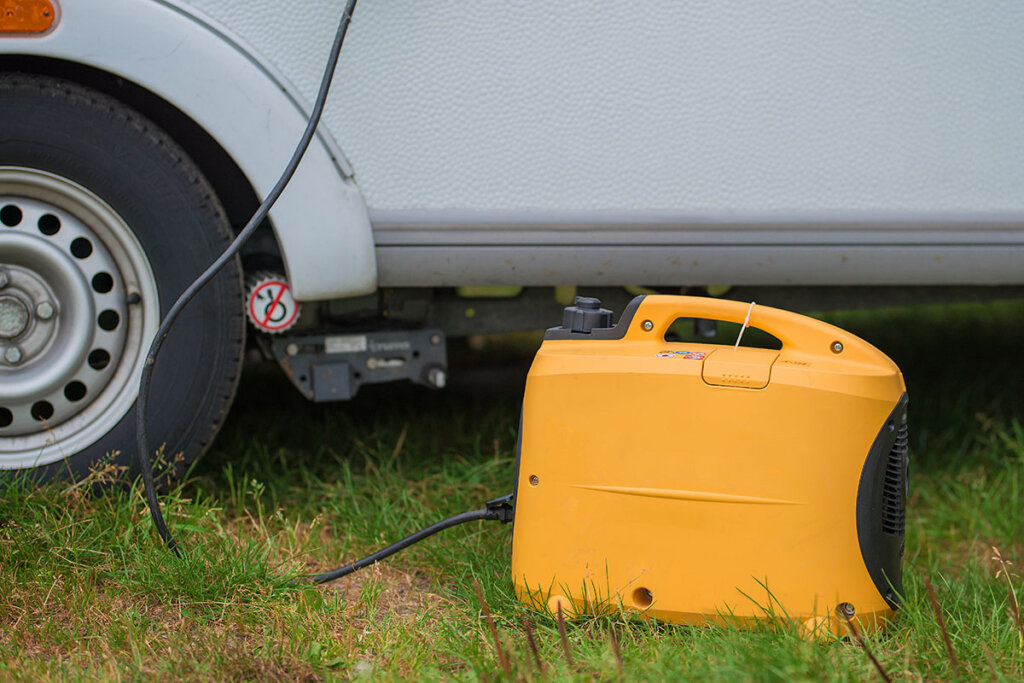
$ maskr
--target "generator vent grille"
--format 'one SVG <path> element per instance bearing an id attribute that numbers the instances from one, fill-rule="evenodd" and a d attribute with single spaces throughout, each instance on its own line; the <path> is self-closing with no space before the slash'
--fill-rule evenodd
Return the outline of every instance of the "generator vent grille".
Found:
<path id="1" fill-rule="evenodd" d="M 888 456 L 884 478 L 882 501 L 882 529 L 885 533 L 893 535 L 903 535 L 905 526 L 906 488 L 906 468 L 905 464 L 908 450 L 908 427 L 904 422 L 898 429 L 896 438 Z"/>

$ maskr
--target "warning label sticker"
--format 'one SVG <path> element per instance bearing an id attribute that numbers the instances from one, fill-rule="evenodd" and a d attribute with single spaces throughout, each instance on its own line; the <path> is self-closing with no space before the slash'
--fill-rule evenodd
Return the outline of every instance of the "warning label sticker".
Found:
<path id="1" fill-rule="evenodd" d="M 248 312 L 250 320 L 257 328 L 269 332 L 277 332 L 285 330 L 293 324 L 299 315 L 299 306 L 292 296 L 289 286 L 286 282 L 279 280 L 269 280 L 260 283 L 251 291 L 248 303 Z"/>
<path id="2" fill-rule="evenodd" d="M 657 352 L 656 356 L 660 358 L 680 358 L 686 360 L 702 360 L 707 356 L 707 352 L 683 350 L 675 351 L 666 351 Z"/>

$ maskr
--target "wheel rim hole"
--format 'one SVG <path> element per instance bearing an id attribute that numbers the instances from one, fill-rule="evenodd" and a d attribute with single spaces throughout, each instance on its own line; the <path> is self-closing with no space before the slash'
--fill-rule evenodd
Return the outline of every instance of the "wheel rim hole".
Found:
<path id="1" fill-rule="evenodd" d="M 69 401 L 75 402 L 84 398 L 88 392 L 85 384 L 79 381 L 72 381 L 65 386 L 63 391 L 64 395 Z"/>
<path id="2" fill-rule="evenodd" d="M 96 292 L 101 294 L 110 292 L 112 290 L 114 283 L 113 277 L 108 272 L 100 272 L 93 276 L 91 283 L 92 287 Z"/>
<path id="3" fill-rule="evenodd" d="M 17 226 L 21 221 L 23 217 L 22 211 L 17 205 L 9 204 L 0 208 L 0 222 L 9 227 Z"/>
<path id="4" fill-rule="evenodd" d="M 102 370 L 109 365 L 111 358 L 109 353 L 103 349 L 94 349 L 88 356 L 88 365 L 95 370 Z"/>
<path id="5" fill-rule="evenodd" d="M 47 401 L 39 401 L 32 405 L 30 412 L 33 419 L 43 422 L 50 419 L 54 413 L 54 408 L 52 404 Z"/>
<path id="6" fill-rule="evenodd" d="M 10 410 L 6 408 L 0 407 L 0 428 L 3 428 L 9 426 L 13 423 L 13 414 Z"/>
<path id="7" fill-rule="evenodd" d="M 39 218 L 37 225 L 40 232 L 45 235 L 52 236 L 58 233 L 61 227 L 61 222 L 59 218 L 52 214 L 45 214 Z"/>
<path id="8" fill-rule="evenodd" d="M 112 331 L 119 325 L 120 317 L 116 311 L 108 309 L 101 312 L 98 317 L 98 324 L 104 331 Z"/>
<path id="9" fill-rule="evenodd" d="M 84 237 L 80 237 L 73 240 L 70 246 L 71 253 L 77 258 L 84 259 L 91 255 L 93 251 L 93 246 L 90 240 Z"/>

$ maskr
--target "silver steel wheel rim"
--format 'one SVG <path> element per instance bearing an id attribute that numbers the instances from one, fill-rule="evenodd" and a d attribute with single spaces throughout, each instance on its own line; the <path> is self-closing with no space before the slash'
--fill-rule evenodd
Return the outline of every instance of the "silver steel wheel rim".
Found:
<path id="1" fill-rule="evenodd" d="M 155 279 L 144 251 L 125 221 L 98 196 L 61 176 L 26 168 L 0 167 L 0 454 L 0 469 L 16 469 L 50 464 L 86 449 L 114 428 L 134 404 L 146 350 L 159 322 Z"/>

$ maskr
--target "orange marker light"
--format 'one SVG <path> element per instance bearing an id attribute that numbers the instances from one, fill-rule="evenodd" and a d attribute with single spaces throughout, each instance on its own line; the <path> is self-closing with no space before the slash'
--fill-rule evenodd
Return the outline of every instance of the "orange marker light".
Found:
<path id="1" fill-rule="evenodd" d="M 51 0 L 0 0 L 0 33 L 28 34 L 37 33 L 43 33 L 50 29 L 55 21 L 56 11 L 54 4 Z"/>

